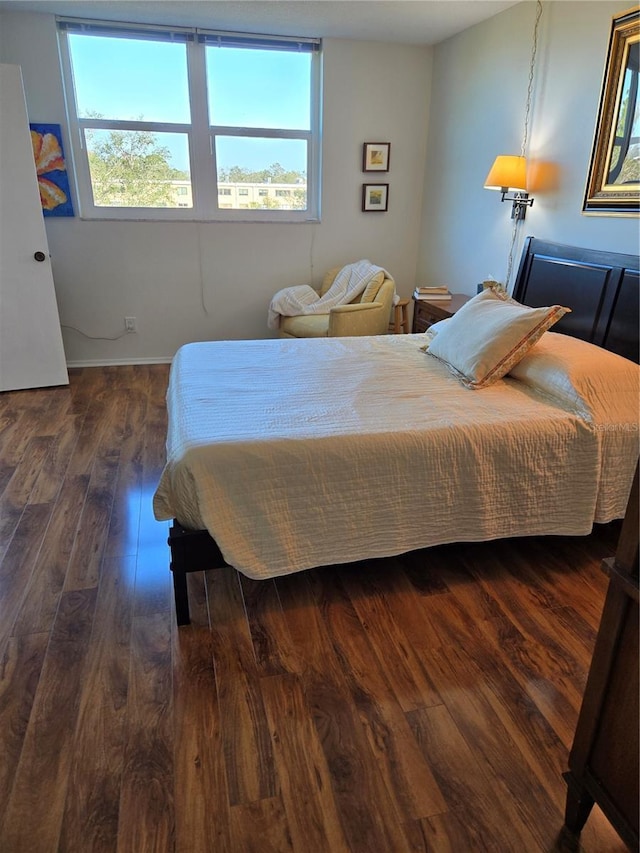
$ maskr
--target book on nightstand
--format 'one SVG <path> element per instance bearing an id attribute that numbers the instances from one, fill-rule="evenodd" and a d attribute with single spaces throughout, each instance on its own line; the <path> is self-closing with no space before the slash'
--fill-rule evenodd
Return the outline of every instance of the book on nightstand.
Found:
<path id="1" fill-rule="evenodd" d="M 451 301 L 451 294 L 446 285 L 429 287 L 427 286 L 422 287 L 420 286 L 415 288 L 413 295 L 414 299 L 418 300 L 433 301 Z"/>

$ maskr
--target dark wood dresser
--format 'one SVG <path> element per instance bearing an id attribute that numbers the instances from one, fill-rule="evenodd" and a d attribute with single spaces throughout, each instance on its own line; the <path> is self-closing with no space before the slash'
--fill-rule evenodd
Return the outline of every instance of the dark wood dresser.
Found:
<path id="1" fill-rule="evenodd" d="M 638 582 L 639 524 L 638 469 L 635 477 L 615 557 L 604 561 L 603 566 L 610 580 L 585 692 L 569 760 L 569 771 L 563 775 L 568 785 L 565 818 L 565 825 L 573 834 L 579 834 L 596 802 L 631 850 L 638 850 L 639 792 L 639 689 Z"/>
<path id="2" fill-rule="evenodd" d="M 423 333 L 434 323 L 443 319 L 453 316 L 471 297 L 465 294 L 456 294 L 451 295 L 451 300 L 430 302 L 426 300 L 413 299 L 414 305 L 412 329 L 412 333 Z"/>

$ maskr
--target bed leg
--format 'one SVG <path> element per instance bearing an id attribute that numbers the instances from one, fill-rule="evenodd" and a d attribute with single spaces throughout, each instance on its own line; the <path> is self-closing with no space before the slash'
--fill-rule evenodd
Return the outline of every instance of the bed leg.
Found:
<path id="1" fill-rule="evenodd" d="M 170 564 L 170 569 L 172 573 L 176 619 L 178 625 L 190 625 L 190 617 L 186 577 L 187 561 L 184 542 L 179 535 L 180 528 L 175 522 L 170 528 L 167 542 L 170 548 L 171 557 Z"/>
<path id="2" fill-rule="evenodd" d="M 186 573 L 182 571 L 174 569 L 172 565 L 174 597 L 176 614 L 176 620 L 178 625 L 186 625 L 190 624 L 190 615 L 188 598 Z"/>
<path id="3" fill-rule="evenodd" d="M 170 568 L 172 572 L 177 625 L 190 625 L 190 618 L 186 576 L 188 572 L 201 571 L 227 566 L 220 550 L 216 543 L 206 530 L 190 530 L 182 527 L 176 520 L 169 528 L 168 544 L 171 554 Z"/>

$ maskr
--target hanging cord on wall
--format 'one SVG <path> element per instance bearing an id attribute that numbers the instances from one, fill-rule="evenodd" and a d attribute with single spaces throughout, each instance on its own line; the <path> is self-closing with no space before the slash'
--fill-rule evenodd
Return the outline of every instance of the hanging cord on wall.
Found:
<path id="1" fill-rule="evenodd" d="M 510 284 L 513 267 L 514 255 L 519 222 L 522 221 L 517 219 L 513 220 L 510 246 L 505 284 L 505 290 L 509 291 Z"/>
<path id="2" fill-rule="evenodd" d="M 533 85 L 534 79 L 535 63 L 538 41 L 538 29 L 542 11 L 542 4 L 541 0 L 537 0 L 535 21 L 533 35 L 532 51 L 531 57 L 525 110 L 524 129 L 521 147 L 521 156 L 525 157 L 528 140 Z"/>
<path id="3" fill-rule="evenodd" d="M 314 263 L 314 249 L 316 234 L 316 225 L 312 223 L 311 228 L 311 236 L 309 248 L 309 279 L 308 284 L 313 287 Z"/>
<path id="4" fill-rule="evenodd" d="M 529 126 L 534 78 L 535 64 L 538 42 L 538 32 L 539 24 L 542 13 L 542 4 L 541 0 L 537 0 L 536 7 L 536 14 L 533 32 L 532 45 L 525 110 L 523 135 L 520 154 L 523 158 L 526 156 L 529 134 Z M 512 228 L 512 232 L 505 285 L 505 289 L 509 289 L 513 266 L 515 248 L 519 224 L 522 220 L 514 219 Z"/>
<path id="5" fill-rule="evenodd" d="M 209 311 L 206 302 L 205 283 L 203 261 L 203 254 L 201 234 L 201 224 L 196 222 L 197 255 L 200 297 L 201 306 L 205 316 L 209 317 Z"/>

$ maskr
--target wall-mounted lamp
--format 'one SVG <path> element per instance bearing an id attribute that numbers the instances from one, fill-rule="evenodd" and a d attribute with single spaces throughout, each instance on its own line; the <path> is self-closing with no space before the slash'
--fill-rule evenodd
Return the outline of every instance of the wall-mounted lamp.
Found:
<path id="1" fill-rule="evenodd" d="M 512 155 L 498 155 L 495 160 L 485 181 L 485 189 L 501 190 L 501 201 L 513 201 L 511 218 L 521 220 L 525 218 L 527 208 L 533 204 L 534 199 L 528 196 L 526 175 L 527 166 L 525 157 Z M 514 192 L 513 196 L 506 195 L 510 190 Z"/>

